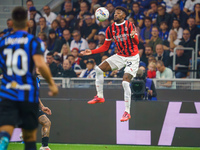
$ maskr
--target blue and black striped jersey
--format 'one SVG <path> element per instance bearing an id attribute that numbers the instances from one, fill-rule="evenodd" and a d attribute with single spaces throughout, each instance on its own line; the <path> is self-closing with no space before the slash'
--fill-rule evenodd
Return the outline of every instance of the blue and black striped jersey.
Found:
<path id="1" fill-rule="evenodd" d="M 43 42 L 38 38 L 36 38 L 32 35 L 24 31 L 18 31 L 8 35 L 0 39 L 0 66 L 2 70 L 3 74 L 2 83 L 0 91 L 0 98 L 9 99 L 15 101 L 19 101 L 38 102 L 39 88 L 38 90 L 37 82 L 34 76 L 33 75 L 34 66 L 33 55 L 38 54 L 43 55 L 45 49 L 44 46 Z"/>

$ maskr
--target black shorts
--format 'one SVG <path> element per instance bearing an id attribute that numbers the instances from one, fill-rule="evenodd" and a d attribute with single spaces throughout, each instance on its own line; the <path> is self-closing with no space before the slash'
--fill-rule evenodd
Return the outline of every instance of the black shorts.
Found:
<path id="1" fill-rule="evenodd" d="M 0 126 L 5 125 L 10 125 L 17 126 L 24 129 L 31 130 L 36 129 L 38 126 L 38 118 L 39 104 L 37 103 L 24 102 L 14 101 L 6 99 L 2 99 L 0 102 Z"/>
<path id="2" fill-rule="evenodd" d="M 38 114 L 38 118 L 43 115 L 45 115 L 45 113 L 41 110 L 39 110 Z"/>

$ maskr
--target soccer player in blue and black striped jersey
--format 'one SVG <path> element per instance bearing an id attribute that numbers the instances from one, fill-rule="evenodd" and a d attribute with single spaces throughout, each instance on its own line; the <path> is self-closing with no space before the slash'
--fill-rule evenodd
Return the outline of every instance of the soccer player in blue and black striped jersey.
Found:
<path id="1" fill-rule="evenodd" d="M 37 38 L 27 33 L 28 23 L 26 10 L 22 7 L 15 7 L 12 13 L 12 18 L 14 27 L 14 33 L 7 35 L 0 39 L 0 66 L 3 72 L 2 84 L 0 90 L 0 150 L 6 150 L 11 136 L 16 125 L 22 128 L 23 135 L 25 146 L 25 150 L 36 150 L 36 135 L 38 124 L 38 120 L 37 116 L 38 112 L 38 99 L 39 91 L 37 85 L 36 79 L 33 75 L 33 71 L 35 66 L 38 68 L 42 76 L 46 79 L 49 84 L 50 91 L 49 94 L 51 96 L 58 94 L 58 89 L 53 80 L 49 69 L 45 62 L 43 57 L 44 47 L 43 43 Z"/>
<path id="2" fill-rule="evenodd" d="M 51 122 L 47 116 L 46 117 L 46 113 L 47 115 L 51 115 L 51 109 L 48 109 L 50 108 L 44 106 L 40 98 L 39 99 L 39 107 L 40 109 L 38 115 L 38 120 L 39 122 L 42 126 L 41 132 L 42 134 L 42 147 L 41 145 L 40 150 L 52 150 L 48 147 L 49 137 L 51 125 Z M 38 87 L 40 87 L 40 79 L 39 77 L 40 73 L 38 69 L 36 67 L 36 79 Z"/>

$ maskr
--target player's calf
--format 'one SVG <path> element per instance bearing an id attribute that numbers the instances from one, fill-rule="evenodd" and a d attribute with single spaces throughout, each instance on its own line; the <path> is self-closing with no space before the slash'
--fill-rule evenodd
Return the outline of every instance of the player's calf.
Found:
<path id="1" fill-rule="evenodd" d="M 25 146 L 25 150 L 36 150 L 36 135 L 37 129 L 32 130 L 22 129 L 24 142 Z"/>
<path id="2" fill-rule="evenodd" d="M 49 150 L 48 144 L 49 140 L 49 136 L 50 132 L 51 122 L 46 115 L 43 115 L 39 117 L 39 122 L 42 126 L 42 147 L 40 148 L 48 148 Z"/>
<path id="3" fill-rule="evenodd" d="M 0 127 L 0 150 L 7 150 L 8 145 L 10 140 L 10 138 L 13 132 L 14 128 L 14 126 L 12 125 L 3 125 L 1 126 Z"/>

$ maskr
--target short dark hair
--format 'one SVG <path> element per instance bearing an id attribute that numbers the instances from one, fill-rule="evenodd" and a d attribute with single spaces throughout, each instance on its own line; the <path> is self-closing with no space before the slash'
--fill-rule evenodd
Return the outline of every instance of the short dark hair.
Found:
<path id="1" fill-rule="evenodd" d="M 158 32 L 159 30 L 159 28 L 155 25 L 151 28 L 157 28 Z"/>
<path id="2" fill-rule="evenodd" d="M 115 9 L 115 10 L 119 9 L 123 11 L 126 15 L 127 17 L 127 9 L 126 8 L 121 6 L 117 6 Z"/>
<path id="3" fill-rule="evenodd" d="M 174 17 L 173 22 L 176 21 L 180 24 L 180 20 L 175 18 Z"/>
<path id="4" fill-rule="evenodd" d="M 16 28 L 21 29 L 25 28 L 27 24 L 26 25 L 27 19 L 27 12 L 24 7 L 18 6 L 19 7 L 15 7 L 12 12 L 12 16 L 13 24 Z"/>
<path id="5" fill-rule="evenodd" d="M 158 8 L 161 7 L 165 10 L 166 10 L 166 7 L 162 5 L 158 5 Z"/>
<path id="6" fill-rule="evenodd" d="M 133 2 L 132 7 L 134 4 L 138 5 L 139 8 L 140 6 L 141 5 L 137 2 Z"/>
<path id="7" fill-rule="evenodd" d="M 190 34 L 190 30 L 187 28 L 186 27 L 183 31 L 184 33 L 185 30 L 189 32 Z"/>
<path id="8" fill-rule="evenodd" d="M 64 32 L 65 31 L 69 31 L 71 35 L 71 33 L 70 30 L 66 28 L 62 31 Z M 64 20 L 65 20 L 65 19 L 64 18 Z"/>
<path id="9" fill-rule="evenodd" d="M 191 16 L 190 17 L 189 16 L 187 20 L 192 19 L 196 20 L 195 19 L 195 18 Z"/>
<path id="10" fill-rule="evenodd" d="M 8 21 L 6 22 L 11 21 L 13 20 L 10 18 L 6 20 Z"/>
<path id="11" fill-rule="evenodd" d="M 53 58 L 53 52 L 49 52 L 48 51 L 47 56 L 52 56 Z"/>
<path id="12" fill-rule="evenodd" d="M 144 18 L 144 22 L 146 20 L 148 20 L 152 22 L 152 18 L 148 16 Z"/>
<path id="13" fill-rule="evenodd" d="M 167 22 L 166 21 L 162 21 L 160 24 L 160 25 L 165 24 L 168 26 Z"/>
<path id="14" fill-rule="evenodd" d="M 146 47 L 150 47 L 153 52 L 153 47 L 147 44 L 145 47 L 146 49 Z"/>
<path id="15" fill-rule="evenodd" d="M 60 22 L 56 19 L 55 18 L 52 22 L 52 23 L 56 22 L 60 28 Z"/>
<path id="16" fill-rule="evenodd" d="M 71 54 L 70 53 L 67 57 L 67 58 L 71 57 L 75 58 L 75 56 Z"/>
<path id="17" fill-rule="evenodd" d="M 114 7 L 113 3 L 109 2 L 105 5 L 108 6 L 106 5 L 110 4 Z"/>
<path id="18" fill-rule="evenodd" d="M 44 19 L 46 23 L 46 18 L 42 16 L 43 17 L 38 18 L 40 19 Z"/>
<path id="19" fill-rule="evenodd" d="M 28 2 L 32 2 L 32 5 L 33 3 L 34 5 L 33 0 L 27 0 L 26 3 L 27 5 Z"/>
<path id="20" fill-rule="evenodd" d="M 154 4 L 158 5 L 157 1 L 152 1 L 151 0 L 150 5 L 152 4 Z"/>

